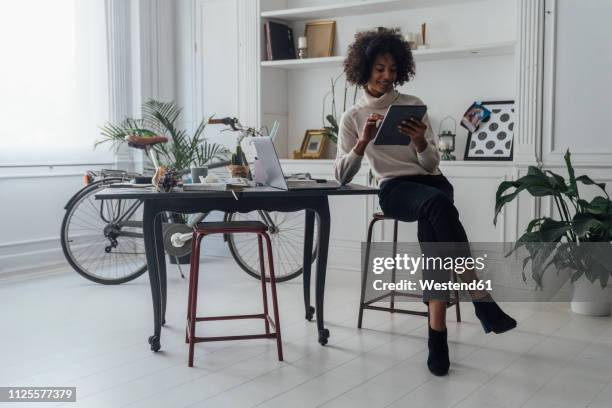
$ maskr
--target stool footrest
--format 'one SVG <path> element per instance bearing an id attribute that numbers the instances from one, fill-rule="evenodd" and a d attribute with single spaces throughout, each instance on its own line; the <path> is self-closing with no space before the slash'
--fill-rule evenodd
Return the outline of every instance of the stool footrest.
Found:
<path id="1" fill-rule="evenodd" d="M 407 310 L 394 308 L 392 309 L 388 307 L 381 307 L 368 305 L 364 305 L 363 308 L 364 309 L 374 310 L 381 311 L 397 313 L 424 316 L 428 316 L 428 312 L 424 311 L 423 312 L 419 311 Z"/>
<path id="2" fill-rule="evenodd" d="M 265 314 L 253 314 L 249 315 L 236 315 L 218 316 L 196 317 L 196 322 L 203 321 L 229 320 L 250 319 L 259 319 L 257 318 L 263 319 L 267 318 L 270 319 L 270 316 L 266 316 Z"/>
<path id="3" fill-rule="evenodd" d="M 236 315 L 220 316 L 200 317 L 196 317 L 195 321 L 198 322 L 209 321 L 230 320 L 253 319 L 266 319 L 273 329 L 275 329 L 276 325 L 274 321 L 271 316 L 263 314 L 255 314 L 253 315 Z"/>
<path id="4" fill-rule="evenodd" d="M 265 339 L 273 338 L 277 338 L 277 333 L 272 333 L 268 334 L 242 335 L 228 336 L 194 337 L 192 342 L 197 343 L 203 342 L 224 341 L 241 340 L 256 339 L 267 338 Z"/>
<path id="5" fill-rule="evenodd" d="M 417 298 L 421 298 L 423 296 L 421 295 L 413 294 L 397 292 L 390 292 L 385 294 L 364 302 L 365 306 L 370 304 L 375 303 L 384 299 L 392 296 Z"/>
<path id="6" fill-rule="evenodd" d="M 267 231 L 268 229 L 267 225 L 259 221 L 221 221 L 219 222 L 202 222 L 196 225 L 196 232 L 200 234 L 234 233 L 262 233 Z"/>

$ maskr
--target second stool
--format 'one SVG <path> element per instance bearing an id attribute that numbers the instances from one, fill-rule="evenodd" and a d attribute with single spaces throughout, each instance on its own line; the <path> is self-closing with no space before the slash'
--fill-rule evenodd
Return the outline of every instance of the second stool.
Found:
<path id="1" fill-rule="evenodd" d="M 394 224 L 393 239 L 393 257 L 397 255 L 398 227 L 399 220 L 386 216 L 381 212 L 376 212 L 373 216 L 368 228 L 365 257 L 362 273 L 361 291 L 358 321 L 358 328 L 362 328 L 363 313 L 364 309 L 401 313 L 415 315 L 428 316 L 428 312 L 424 311 L 409 310 L 397 308 L 395 304 L 395 298 L 403 296 L 406 297 L 420 297 L 422 295 L 392 291 L 367 301 L 365 299 L 367 279 L 367 273 L 369 262 L 372 238 L 373 228 L 377 221 L 386 220 L 393 220 Z M 447 308 L 455 305 L 456 311 L 456 318 L 457 322 L 461 321 L 459 293 L 455 289 L 453 300 L 447 304 Z M 376 306 L 372 305 L 387 298 L 390 300 L 389 307 Z M 392 282 L 395 282 L 396 271 L 394 267 L 392 271 Z M 452 282 L 456 281 L 456 274 L 453 270 L 451 276 Z"/>

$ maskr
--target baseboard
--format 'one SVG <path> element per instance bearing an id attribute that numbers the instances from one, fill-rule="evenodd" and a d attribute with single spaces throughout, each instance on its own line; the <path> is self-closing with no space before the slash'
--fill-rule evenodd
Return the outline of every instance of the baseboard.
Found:
<path id="1" fill-rule="evenodd" d="M 60 244 L 59 238 L 44 238 L 35 240 L 0 245 L 0 276 L 28 273 L 39 271 L 43 271 L 64 266 L 69 267 L 64 257 Z"/>
<path id="2" fill-rule="evenodd" d="M 13 279 L 20 276 L 43 275 L 62 269 L 68 271 L 73 271 L 64 256 L 57 238 L 50 238 L 33 241 L 0 245 L 0 280 Z M 332 242 L 329 249 L 328 262 L 328 268 L 359 272 L 361 267 L 361 254 L 360 243 L 345 240 L 341 242 Z M 222 236 L 206 238 L 202 244 L 202 255 L 220 257 L 231 259 L 227 243 L 223 241 Z"/>

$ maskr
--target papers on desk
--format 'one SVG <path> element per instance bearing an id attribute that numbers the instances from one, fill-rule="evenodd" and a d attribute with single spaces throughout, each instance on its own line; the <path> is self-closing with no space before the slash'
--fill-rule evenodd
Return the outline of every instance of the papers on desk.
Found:
<path id="1" fill-rule="evenodd" d="M 256 185 L 252 182 L 243 178 L 231 178 L 224 181 L 205 182 L 189 184 L 183 184 L 183 191 L 222 191 L 234 189 L 248 188 Z"/>
<path id="2" fill-rule="evenodd" d="M 216 182 L 214 183 L 203 183 L 183 184 L 183 191 L 226 191 L 228 184 L 224 182 Z"/>
<path id="3" fill-rule="evenodd" d="M 107 187 L 112 188 L 124 188 L 143 189 L 148 189 L 153 188 L 155 187 L 151 184 L 139 184 L 128 182 L 122 182 L 118 183 L 112 183 L 107 185 Z"/>

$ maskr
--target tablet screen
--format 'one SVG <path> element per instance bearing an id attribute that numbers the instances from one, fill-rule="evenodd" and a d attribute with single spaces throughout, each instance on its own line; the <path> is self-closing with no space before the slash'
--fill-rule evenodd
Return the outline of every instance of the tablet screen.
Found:
<path id="1" fill-rule="evenodd" d="M 409 145 L 411 141 L 409 136 L 400 132 L 398 128 L 399 124 L 403 121 L 412 118 L 419 120 L 422 120 L 427 110 L 426 105 L 391 105 L 388 110 L 382 123 L 379 127 L 374 142 L 375 145 Z"/>

